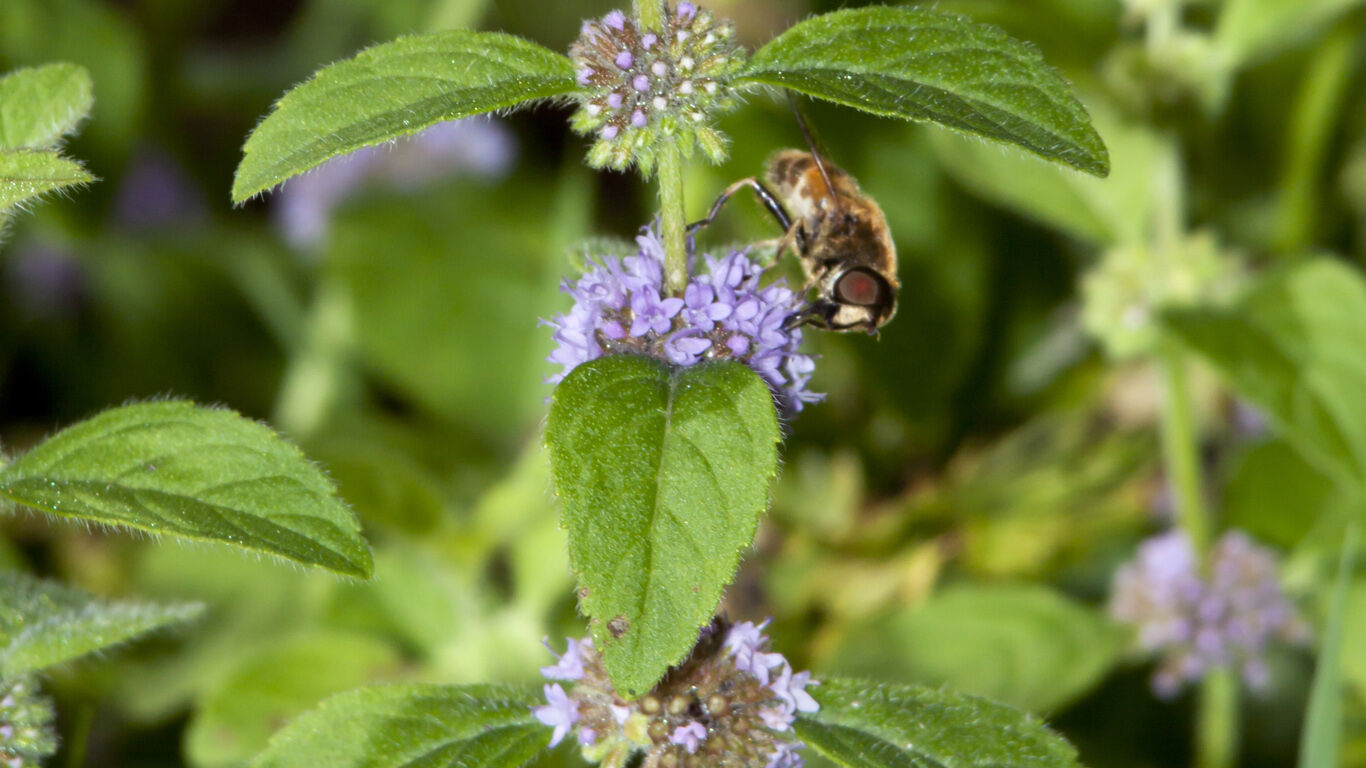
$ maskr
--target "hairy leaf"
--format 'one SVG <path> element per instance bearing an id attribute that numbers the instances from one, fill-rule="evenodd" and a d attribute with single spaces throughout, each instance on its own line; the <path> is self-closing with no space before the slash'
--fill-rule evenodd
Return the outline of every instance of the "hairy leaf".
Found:
<path id="1" fill-rule="evenodd" d="M 76 126 L 89 112 L 93 104 L 91 77 L 85 69 L 74 64 L 58 63 L 37 68 L 17 70 L 0 79 L 0 149 L 50 149 L 64 136 L 74 131 Z"/>
<path id="2" fill-rule="evenodd" d="M 812 693 L 821 705 L 818 712 L 800 717 L 793 727 L 801 740 L 822 755 L 842 765 L 861 768 L 1068 768 L 1079 766 L 1075 749 L 1033 717 L 979 697 L 915 686 L 868 683 L 851 679 L 822 679 Z"/>
<path id="3" fill-rule="evenodd" d="M 20 150 L 0 150 L 0 212 L 56 190 L 93 181 L 94 177 L 85 170 L 79 162 L 61 156 L 53 151 Z"/>
<path id="4" fill-rule="evenodd" d="M 0 471 L 0 497 L 60 516 L 226 544 L 267 553 L 361 577 L 370 575 L 371 557 L 355 517 L 335 493 L 332 482 L 297 449 L 268 428 L 225 409 L 203 408 L 187 402 L 170 401 L 139 404 L 113 409 L 57 433 Z"/>
<path id="5" fill-rule="evenodd" d="M 1177 310 L 1166 315 L 1165 326 L 1182 343 L 1206 359 L 1238 393 L 1263 409 L 1277 430 L 1310 461 L 1353 493 L 1366 493 L 1366 400 L 1360 396 L 1366 389 L 1366 365 L 1360 351 L 1366 347 L 1366 284 L 1356 269 L 1328 259 L 1316 259 L 1267 275 L 1232 308 Z"/>
<path id="6" fill-rule="evenodd" d="M 1012 143 L 1042 156 L 1102 177 L 1109 172 L 1109 160 L 1105 145 L 1092 126 L 1086 112 L 1065 81 L 1045 64 L 1038 51 L 1013 39 L 997 28 L 922 7 L 874 7 L 835 11 L 796 24 L 758 50 L 733 82 L 775 85 L 884 116 L 935 122 L 959 131 Z"/>
<path id="7" fill-rule="evenodd" d="M 534 689 L 487 685 L 467 686 L 418 685 L 361 688 L 334 697 L 293 721 L 272 738 L 268 747 L 250 763 L 251 768 L 312 768 L 319 765 L 334 768 L 406 768 L 452 766 L 463 768 L 517 768 L 548 744 L 552 731 L 535 719 L 530 709 L 542 700 Z"/>
<path id="8" fill-rule="evenodd" d="M 127 601 L 107 601 L 98 599 L 79 590 L 35 578 L 19 572 L 0 572 L 0 679 L 38 671 L 130 640 L 140 635 L 197 617 L 203 611 L 199 604 L 157 604 Z"/>
<path id="9" fill-rule="evenodd" d="M 694 646 L 700 626 L 710 621 L 724 587 L 734 576 L 741 550 L 750 545 L 776 469 L 779 434 L 772 395 L 759 375 L 739 363 L 713 363 L 678 369 L 649 358 L 615 354 L 578 366 L 555 390 L 546 430 L 554 485 L 563 502 L 562 523 L 568 533 L 571 564 L 579 578 L 581 610 L 590 617 L 594 638 L 617 690 L 628 696 L 641 695 Z"/>
<path id="10" fill-rule="evenodd" d="M 233 184 L 232 199 L 239 203 L 336 155 L 420 131 L 433 124 L 571 92 L 577 87 L 569 58 L 526 40 L 500 33 L 452 30 L 405 37 L 364 50 L 355 57 L 323 68 L 308 81 L 286 93 L 248 139 Z"/>

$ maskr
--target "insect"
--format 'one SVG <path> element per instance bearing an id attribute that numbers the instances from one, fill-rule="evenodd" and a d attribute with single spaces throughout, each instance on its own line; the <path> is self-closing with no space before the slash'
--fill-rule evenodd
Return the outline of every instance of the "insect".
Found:
<path id="1" fill-rule="evenodd" d="M 753 176 L 734 182 L 719 195 L 705 218 L 689 226 L 690 233 L 711 223 L 731 196 L 748 186 L 784 230 L 773 259 L 777 260 L 788 247 L 794 250 L 807 277 L 805 290 L 815 296 L 786 322 L 789 328 L 807 324 L 826 330 L 843 331 L 861 329 L 872 335 L 895 314 L 898 285 L 895 248 L 883 213 L 875 201 L 861 191 L 854 177 L 812 152 L 790 149 L 777 151 L 768 161 L 763 183 Z"/>

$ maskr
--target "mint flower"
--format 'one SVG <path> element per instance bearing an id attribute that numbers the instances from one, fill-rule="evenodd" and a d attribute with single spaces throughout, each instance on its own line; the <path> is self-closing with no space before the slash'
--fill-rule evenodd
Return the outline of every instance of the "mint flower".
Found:
<path id="1" fill-rule="evenodd" d="M 580 673 L 568 694 L 558 683 L 545 685 L 547 704 L 533 710 L 539 720 L 554 729 L 553 745 L 575 730 L 586 760 L 623 766 L 633 753 L 645 752 L 644 765 L 666 765 L 687 768 L 721 765 L 758 768 L 796 768 L 803 763 L 797 751 L 802 745 L 793 739 L 791 725 L 798 712 L 816 712 L 820 707 L 805 689 L 812 683 L 808 672 L 795 673 L 782 655 L 768 651 L 763 626 L 745 622 L 729 626 L 719 619 L 703 630 L 691 656 L 669 672 L 653 692 L 633 701 L 622 700 L 612 688 L 601 660 L 590 639 L 570 640 L 566 652 L 541 671 L 547 678 L 563 680 L 565 671 Z"/>
<path id="2" fill-rule="evenodd" d="M 1203 573 L 1188 540 L 1181 531 L 1171 531 L 1141 543 L 1137 557 L 1115 573 L 1110 610 L 1113 617 L 1136 628 L 1139 648 L 1162 656 L 1151 685 L 1160 698 L 1172 698 L 1185 683 L 1199 680 L 1213 667 L 1237 667 L 1250 689 L 1264 688 L 1269 681 L 1263 655 L 1272 640 L 1298 643 L 1307 640 L 1308 632 L 1281 588 L 1274 553 L 1255 544 L 1246 534 L 1236 531 L 1227 532 L 1213 547 L 1208 573 Z"/>
<path id="3" fill-rule="evenodd" d="M 0 766 L 7 768 L 38 768 L 44 760 L 56 751 L 56 742 L 52 726 L 54 715 L 51 702 L 39 694 L 33 681 L 27 678 L 0 679 Z"/>
<path id="4" fill-rule="evenodd" d="M 648 228 L 637 238 L 638 254 L 624 258 L 604 256 L 574 283 L 566 280 L 561 288 L 576 300 L 572 310 L 545 322 L 555 330 L 553 337 L 558 346 L 547 360 L 564 368 L 546 381 L 555 384 L 580 364 L 607 354 L 630 353 L 649 355 L 683 367 L 707 360 L 735 360 L 747 364 L 766 380 L 785 410 L 794 413 L 824 397 L 806 389 L 815 367 L 812 357 L 797 352 L 803 334 L 800 328 L 786 328 L 787 320 L 802 307 L 802 299 L 780 280 L 761 287 L 764 270 L 743 251 L 734 250 L 724 257 L 704 256 L 707 271 L 693 274 L 682 298 L 664 296 L 664 251 L 657 233 Z"/>
<path id="5" fill-rule="evenodd" d="M 733 41 L 734 27 L 689 2 L 682 2 L 666 14 L 665 29 L 645 29 L 621 11 L 612 11 L 600 20 L 585 22 L 579 38 L 569 50 L 578 72 L 580 107 L 570 123 L 578 133 L 598 137 L 587 157 L 591 166 L 624 169 L 634 161 L 647 174 L 653 168 L 656 145 L 677 141 L 687 156 L 698 146 L 716 163 L 725 157 L 723 138 L 709 125 L 713 117 L 736 106 L 724 84 L 727 76 L 744 62 L 743 52 Z"/>

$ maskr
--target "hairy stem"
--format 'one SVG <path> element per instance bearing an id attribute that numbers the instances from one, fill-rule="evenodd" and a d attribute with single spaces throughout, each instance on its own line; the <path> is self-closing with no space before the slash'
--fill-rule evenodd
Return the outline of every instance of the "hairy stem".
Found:
<path id="1" fill-rule="evenodd" d="M 660 186 L 660 203 L 661 233 L 665 254 L 665 283 L 667 292 L 672 295 L 682 295 L 687 282 L 686 227 L 683 187 L 681 150 L 672 142 L 659 155 L 657 172 Z"/>

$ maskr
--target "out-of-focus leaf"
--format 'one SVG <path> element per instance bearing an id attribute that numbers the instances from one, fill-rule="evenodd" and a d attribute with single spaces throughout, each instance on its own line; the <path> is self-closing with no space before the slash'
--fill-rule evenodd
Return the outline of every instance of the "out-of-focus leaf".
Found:
<path id="1" fill-rule="evenodd" d="M 726 362 L 676 368 L 651 358 L 616 354 L 579 365 L 555 390 L 545 431 L 555 489 L 563 503 L 562 522 L 569 535 L 570 560 L 580 582 L 580 609 L 590 617 L 593 636 L 617 690 L 628 696 L 642 695 L 695 645 L 698 629 L 711 619 L 723 589 L 735 575 L 741 550 L 750 545 L 777 466 L 778 427 L 772 393 L 758 375 L 740 363 Z"/>
<path id="2" fill-rule="evenodd" d="M 884 116 L 935 122 L 960 131 L 1015 144 L 1039 155 L 1102 177 L 1109 172 L 1109 160 L 1104 143 L 1066 82 L 1046 64 L 1036 50 L 1014 40 L 996 28 L 921 7 L 876 7 L 837 11 L 801 21 L 756 51 L 735 81 L 779 86 Z"/>
<path id="3" fill-rule="evenodd" d="M 1153 168 L 1158 150 L 1156 137 L 1143 127 L 1125 122 L 1109 108 L 1093 104 L 1091 110 L 1096 127 L 1105 137 L 1112 161 L 1111 173 L 1104 180 L 1075 173 L 1024 154 L 1008 152 L 973 139 L 942 132 L 932 134 L 932 143 L 940 160 L 955 177 L 977 193 L 1032 218 L 1096 245 L 1138 242 L 1146 236 L 1151 222 Z"/>
<path id="4" fill-rule="evenodd" d="M 459 766 L 463 768 L 517 768 L 548 744 L 552 731 L 533 717 L 531 709 L 542 700 L 534 689 L 486 685 L 473 686 L 397 685 L 354 690 L 332 698 L 296 719 L 273 737 L 267 749 L 250 762 L 251 768 L 399 768 L 405 766 Z"/>
<path id="5" fill-rule="evenodd" d="M 326 264 L 345 286 L 353 315 L 355 342 L 363 362 L 398 393 L 426 410 L 494 440 L 505 440 L 534 425 L 544 412 L 544 401 L 550 390 L 542 381 L 551 368 L 542 359 L 552 349 L 549 333 L 537 323 L 559 308 L 558 277 L 564 270 L 546 226 L 527 226 L 528 217 L 540 217 L 552 205 L 549 191 L 511 180 L 494 188 L 471 181 L 426 191 L 422 195 L 371 201 L 344 214 L 337 222 Z"/>
<path id="6" fill-rule="evenodd" d="M 1079 765 L 1075 749 L 1034 717 L 976 696 L 915 686 L 883 684 L 836 678 L 823 678 L 811 692 L 820 704 L 819 712 L 799 717 L 793 728 L 802 741 L 822 755 L 851 768 L 916 768 L 934 766 L 949 768 L 1069 768 Z"/>
<path id="7" fill-rule="evenodd" d="M 94 181 L 94 177 L 85 170 L 79 162 L 66 158 L 53 151 L 12 150 L 0 150 L 0 210 L 11 208 L 53 191 Z"/>
<path id="8" fill-rule="evenodd" d="M 1362 0 L 1229 0 L 1224 3 L 1215 34 L 1215 41 L 1223 51 L 1229 65 L 1235 69 L 1273 55 L 1290 46 L 1308 40 L 1324 27 L 1349 10 L 1362 4 Z"/>
<path id="9" fill-rule="evenodd" d="M 50 149 L 63 137 L 73 132 L 76 126 L 89 112 L 93 104 L 92 85 L 88 71 L 74 64 L 59 63 L 31 69 L 21 69 L 0 78 L 0 149 Z"/>
<path id="10" fill-rule="evenodd" d="M 309 451 L 327 467 L 330 475 L 337 483 L 340 495 L 349 503 L 363 522 L 414 535 L 423 535 L 438 525 L 446 511 L 440 486 L 426 469 L 401 452 L 382 449 L 371 443 L 339 439 L 326 442 Z"/>
<path id="11" fill-rule="evenodd" d="M 1086 692 L 1110 669 L 1119 654 L 1124 638 L 1104 617 L 1042 586 L 966 586 L 950 587 L 919 606 L 849 630 L 847 638 L 829 662 L 835 671 L 855 676 L 937 685 L 987 697 L 1033 713 L 1055 710 Z"/>
<path id="12" fill-rule="evenodd" d="M 336 632 L 321 632 L 279 639 L 260 653 L 246 658 L 199 701 L 185 736 L 185 752 L 191 763 L 202 768 L 239 765 L 264 748 L 271 735 L 284 723 L 329 696 L 395 673 L 400 661 L 396 648 L 372 637 Z"/>
<path id="13" fill-rule="evenodd" d="M 1355 269 L 1327 259 L 1314 259 L 1265 276 L 1233 308 L 1180 310 L 1167 313 L 1164 323 L 1171 334 L 1214 366 L 1235 390 L 1262 409 L 1280 434 L 1304 454 L 1307 459 L 1356 494 L 1366 493 L 1366 398 L 1366 365 L 1360 351 L 1366 347 L 1366 284 Z"/>
<path id="14" fill-rule="evenodd" d="M 1343 737 L 1342 704 L 1342 690 L 1344 623 L 1347 619 L 1348 593 L 1354 563 L 1358 554 L 1359 523 L 1348 524 L 1342 543 L 1339 566 L 1330 609 L 1320 642 L 1316 669 L 1306 712 L 1300 747 L 1298 768 L 1335 768 L 1342 764 L 1339 759 Z"/>
<path id="15" fill-rule="evenodd" d="M 321 69 L 307 82 L 286 93 L 248 139 L 233 184 L 232 199 L 239 203 L 336 155 L 420 131 L 436 123 L 482 113 L 571 92 L 577 87 L 569 58 L 526 40 L 500 33 L 452 30 L 405 37 L 364 50 L 358 56 Z"/>
<path id="16" fill-rule="evenodd" d="M 1222 514 L 1229 527 L 1244 530 L 1258 540 L 1289 551 L 1320 521 L 1320 515 L 1341 499 L 1331 479 L 1312 466 L 1286 441 L 1274 439 L 1255 444 L 1235 459 L 1232 475 L 1224 487 Z"/>
<path id="17" fill-rule="evenodd" d="M 1342 674 L 1344 681 L 1356 688 L 1358 698 L 1366 700 L 1366 654 L 1353 651 L 1366 646 L 1366 579 L 1357 578 L 1348 590 L 1346 608 L 1343 615 L 1342 654 Z"/>
<path id="18" fill-rule="evenodd" d="M 0 680 L 38 671 L 120 644 L 141 635 L 196 618 L 203 610 L 199 604 L 161 604 L 127 601 L 105 601 L 68 587 L 34 578 L 19 572 L 0 572 Z"/>
<path id="19" fill-rule="evenodd" d="M 183 401 L 142 403 L 111 410 L 57 433 L 0 471 L 0 497 L 59 516 L 242 547 L 357 576 L 368 577 L 371 567 L 370 553 L 353 514 L 336 495 L 332 482 L 295 447 L 266 427 L 227 410 L 201 407 Z"/>

